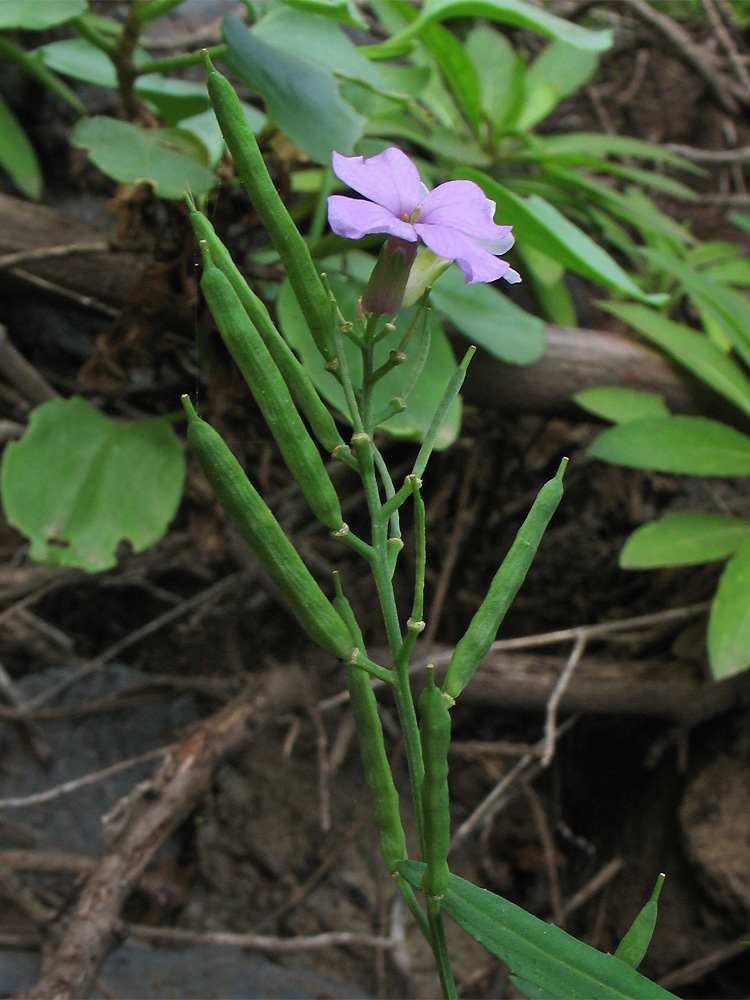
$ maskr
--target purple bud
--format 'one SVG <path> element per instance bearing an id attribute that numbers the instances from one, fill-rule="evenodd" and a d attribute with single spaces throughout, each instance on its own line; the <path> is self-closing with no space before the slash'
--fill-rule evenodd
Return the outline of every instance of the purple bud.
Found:
<path id="1" fill-rule="evenodd" d="M 367 312 L 388 315 L 395 314 L 401 307 L 408 277 L 418 249 L 418 241 L 411 242 L 396 236 L 389 236 L 381 250 L 362 298 L 363 307 Z"/>

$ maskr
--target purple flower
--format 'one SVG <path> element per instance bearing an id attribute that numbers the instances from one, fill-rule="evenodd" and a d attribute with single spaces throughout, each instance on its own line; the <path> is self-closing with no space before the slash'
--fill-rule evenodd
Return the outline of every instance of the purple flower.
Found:
<path id="1" fill-rule="evenodd" d="M 328 198 L 328 218 L 332 231 L 345 238 L 356 239 L 369 234 L 384 233 L 412 243 L 420 239 L 436 256 L 456 261 L 464 274 L 467 283 L 494 281 L 501 277 L 512 284 L 521 281 L 520 275 L 496 255 L 507 251 L 513 244 L 512 227 L 495 225 L 494 220 L 495 205 L 474 182 L 466 180 L 447 181 L 430 192 L 421 181 L 416 167 L 401 149 L 390 147 L 365 161 L 362 156 L 346 157 L 333 152 L 333 170 L 338 177 L 366 199 L 362 200 L 334 194 Z"/>

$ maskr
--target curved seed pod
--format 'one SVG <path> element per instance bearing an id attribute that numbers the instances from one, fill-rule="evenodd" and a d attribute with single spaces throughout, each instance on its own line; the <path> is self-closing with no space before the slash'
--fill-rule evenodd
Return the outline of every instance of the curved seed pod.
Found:
<path id="1" fill-rule="evenodd" d="M 190 217 L 197 239 L 205 241 L 212 261 L 229 280 L 251 321 L 258 331 L 288 387 L 299 409 L 309 423 L 313 433 L 327 451 L 331 452 L 344 443 L 333 417 L 315 388 L 306 370 L 275 326 L 264 303 L 250 288 L 206 216 L 197 210 L 191 210 Z"/>
<path id="2" fill-rule="evenodd" d="M 303 628 L 312 639 L 341 659 L 348 660 L 354 652 L 355 645 L 346 626 L 314 579 L 270 510 L 250 482 L 241 466 L 221 436 L 207 423 L 198 417 L 187 396 L 181 398 L 188 417 L 188 441 L 221 505 L 241 534 L 254 550 L 266 572 L 282 594 Z"/>
<path id="3" fill-rule="evenodd" d="M 207 53 L 204 51 L 208 93 L 222 133 L 244 186 L 263 225 L 266 229 L 285 266 L 291 284 L 319 351 L 328 362 L 336 357 L 333 337 L 330 304 L 307 246 L 278 194 L 269 174 L 257 143 L 243 115 L 239 99 L 228 80 L 215 70 Z"/>
<path id="4" fill-rule="evenodd" d="M 420 886 L 427 897 L 442 898 L 448 885 L 449 869 L 447 861 L 450 839 L 450 823 L 447 755 L 451 736 L 451 722 L 448 703 L 434 681 L 434 668 L 430 665 L 427 672 L 427 684 L 418 701 L 420 735 L 425 771 L 422 785 L 421 802 L 426 848 L 425 867 Z"/>
<path id="5" fill-rule="evenodd" d="M 260 335 L 248 316 L 228 279 L 212 262 L 204 269 L 201 286 L 222 337 L 247 382 L 258 405 L 278 445 L 285 462 L 317 517 L 331 530 L 341 530 L 343 522 L 339 500 L 318 450 L 300 416 L 284 381 Z"/>
<path id="6" fill-rule="evenodd" d="M 503 618 L 524 580 L 548 523 L 562 498 L 562 476 L 568 460 L 564 458 L 555 477 L 542 487 L 527 517 L 519 530 L 511 548 L 496 574 L 487 594 L 453 653 L 442 689 L 445 695 L 455 700 L 470 680 L 494 640 Z"/>

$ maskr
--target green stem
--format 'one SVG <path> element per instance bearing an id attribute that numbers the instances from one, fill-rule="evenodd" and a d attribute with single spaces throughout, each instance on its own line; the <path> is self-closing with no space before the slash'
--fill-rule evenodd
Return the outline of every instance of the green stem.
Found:
<path id="1" fill-rule="evenodd" d="M 5 37 L 0 36 L 0 59 L 14 63 L 58 96 L 79 114 L 83 116 L 87 113 L 84 105 L 70 88 L 65 84 L 37 58 L 17 44 Z"/>
<path id="2" fill-rule="evenodd" d="M 433 898 L 427 897 L 427 916 L 430 932 L 429 939 L 435 960 L 443 994 L 444 1000 L 456 1000 L 457 996 L 456 988 L 445 939 L 440 900 Z"/>
<path id="3" fill-rule="evenodd" d="M 82 37 L 95 47 L 105 53 L 111 58 L 114 59 L 116 44 L 108 39 L 87 22 L 86 16 L 80 15 L 71 19 L 70 23 Z"/>
<path id="4" fill-rule="evenodd" d="M 225 44 L 218 44 L 203 50 L 191 53 L 185 53 L 174 56 L 150 59 L 138 64 L 136 71 L 138 76 L 151 73 L 163 73 L 182 69 L 201 64 L 204 57 L 204 50 L 213 61 L 223 58 L 226 54 L 229 47 Z"/>
<path id="5" fill-rule="evenodd" d="M 410 911 L 414 917 L 426 941 L 431 944 L 431 929 L 427 918 L 418 901 L 413 888 L 401 875 L 394 874 L 394 878 L 401 892 Z"/>

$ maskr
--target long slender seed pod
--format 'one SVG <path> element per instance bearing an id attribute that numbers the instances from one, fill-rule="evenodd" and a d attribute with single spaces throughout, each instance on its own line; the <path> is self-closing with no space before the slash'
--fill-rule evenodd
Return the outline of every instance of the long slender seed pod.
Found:
<path id="1" fill-rule="evenodd" d="M 319 351 L 328 362 L 336 357 L 331 328 L 331 312 L 325 291 L 306 244 L 278 194 L 265 165 L 260 149 L 243 115 L 239 99 L 228 80 L 215 70 L 207 53 L 204 53 L 208 93 L 221 130 L 244 186 L 263 225 L 266 229 L 285 266 L 291 284 Z"/>
<path id="2" fill-rule="evenodd" d="M 492 582 L 487 594 L 453 653 L 442 689 L 445 695 L 455 700 L 470 680 L 494 640 L 501 622 L 524 580 L 545 530 L 561 499 L 563 491 L 562 477 L 568 459 L 563 459 L 555 477 L 543 486 Z"/>
<path id="3" fill-rule="evenodd" d="M 312 639 L 341 659 L 349 660 L 356 648 L 346 626 L 307 568 L 270 510 L 250 482 L 241 466 L 221 436 L 209 424 L 198 417 L 187 396 L 181 398 L 188 417 L 188 441 L 221 505 L 241 534 L 254 550 L 267 573 L 284 597 L 303 628 Z"/>
<path id="4" fill-rule="evenodd" d="M 224 341 L 246 380 L 257 403 L 278 445 L 285 462 L 317 517 L 331 530 L 341 530 L 343 522 L 339 499 L 316 446 L 302 420 L 290 395 L 286 384 L 256 328 L 248 316 L 228 279 L 211 261 L 205 268 L 201 281 L 201 288 Z"/>
<path id="5" fill-rule="evenodd" d="M 427 897 L 442 898 L 448 885 L 449 873 L 447 858 L 450 840 L 449 790 L 448 785 L 448 751 L 451 735 L 451 723 L 448 702 L 434 682 L 434 668 L 430 665 L 427 670 L 427 683 L 419 699 L 419 726 L 425 770 L 421 794 L 421 802 L 426 848 L 425 867 L 420 886 Z"/>
<path id="6" fill-rule="evenodd" d="M 314 386 L 307 371 L 277 329 L 265 305 L 249 286 L 206 216 L 197 210 L 191 210 L 190 217 L 197 239 L 206 242 L 212 261 L 228 279 L 253 324 L 256 328 L 286 383 L 300 411 L 308 421 L 314 435 L 329 453 L 344 443 L 331 413 L 322 400 Z"/>
<path id="7" fill-rule="evenodd" d="M 398 794 L 394 784 L 385 748 L 382 725 L 378 712 L 376 700 L 368 673 L 360 667 L 350 664 L 347 668 L 347 680 L 366 781 L 370 796 L 383 859 L 389 871 L 396 872 L 396 863 L 407 858 L 405 835 L 400 815 Z M 351 635 L 359 650 L 364 650 L 364 640 L 350 604 L 343 592 L 338 574 L 334 574 L 335 592 L 333 604 L 343 621 L 347 623 Z"/>

